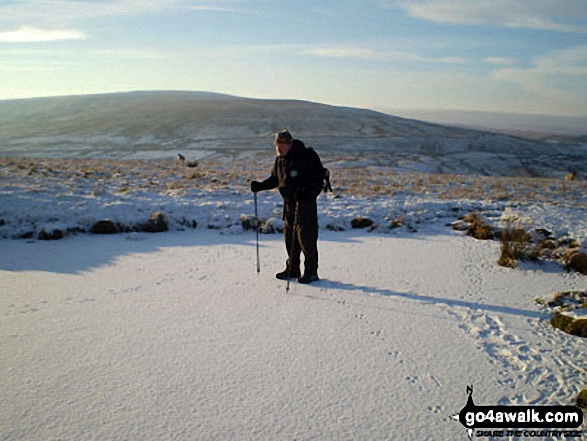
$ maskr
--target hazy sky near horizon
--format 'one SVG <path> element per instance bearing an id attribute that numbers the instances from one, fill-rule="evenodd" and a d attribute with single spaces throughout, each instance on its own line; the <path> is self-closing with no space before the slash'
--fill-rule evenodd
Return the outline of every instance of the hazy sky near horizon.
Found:
<path id="1" fill-rule="evenodd" d="M 293 98 L 354 107 L 444 109 L 585 116 L 587 112 L 587 5 L 584 0 L 339 0 L 287 1 L 277 0 L 0 0 L 0 99 L 142 90 L 187 90 L 219 92 L 254 98 Z"/>

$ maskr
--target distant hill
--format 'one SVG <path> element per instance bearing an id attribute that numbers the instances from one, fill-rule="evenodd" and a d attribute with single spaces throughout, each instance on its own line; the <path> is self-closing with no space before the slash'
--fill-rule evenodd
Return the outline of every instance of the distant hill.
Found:
<path id="1" fill-rule="evenodd" d="M 15 139 L 29 137 L 38 137 L 108 135 L 126 137 L 132 142 L 141 141 L 146 135 L 163 142 L 173 140 L 183 142 L 222 139 L 264 140 L 277 130 L 286 127 L 307 137 L 348 137 L 433 136 L 456 137 L 465 135 L 467 131 L 395 117 L 373 111 L 339 107 L 301 101 L 248 99 L 219 94 L 196 92 L 132 92 L 128 93 L 0 101 L 0 139 Z"/>
<path id="2" fill-rule="evenodd" d="M 238 154 L 241 159 L 271 158 L 272 133 L 285 127 L 324 155 L 356 161 L 366 161 L 370 157 L 366 164 L 386 165 L 401 169 L 441 172 L 501 175 L 560 176 L 585 161 L 585 148 L 560 146 L 503 135 L 446 126 L 391 116 L 370 110 L 332 106 L 304 101 L 284 100 L 260 100 L 203 92 L 161 91 L 43 98 L 0 101 L 0 154 L 7 156 L 90 157 L 142 159 L 173 158 L 178 151 L 195 158 Z"/>

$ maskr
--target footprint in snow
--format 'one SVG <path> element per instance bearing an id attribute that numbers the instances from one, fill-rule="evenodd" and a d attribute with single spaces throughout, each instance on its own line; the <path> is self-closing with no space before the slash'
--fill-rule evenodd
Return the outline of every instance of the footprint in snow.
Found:
<path id="1" fill-rule="evenodd" d="M 406 379 L 408 383 L 409 384 L 414 387 L 418 387 L 416 388 L 421 391 L 424 389 L 423 386 L 419 385 L 419 377 L 417 376 L 410 376 L 406 378 Z"/>
<path id="2" fill-rule="evenodd" d="M 386 340 L 384 331 L 380 330 L 375 330 L 377 331 L 371 331 L 370 334 L 371 335 L 380 340 Z"/>

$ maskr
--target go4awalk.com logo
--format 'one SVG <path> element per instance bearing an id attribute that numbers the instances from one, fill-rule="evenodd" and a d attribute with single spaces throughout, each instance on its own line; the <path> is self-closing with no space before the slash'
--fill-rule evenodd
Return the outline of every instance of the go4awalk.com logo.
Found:
<path id="1" fill-rule="evenodd" d="M 473 392 L 473 386 L 467 386 L 468 399 L 466 405 L 459 413 L 452 416 L 453 419 L 458 421 L 467 429 L 470 439 L 474 434 L 478 436 L 501 437 L 557 437 L 578 438 L 582 437 L 582 431 L 577 429 L 583 424 L 583 412 L 580 408 L 573 406 L 478 406 L 474 404 L 472 396 Z"/>

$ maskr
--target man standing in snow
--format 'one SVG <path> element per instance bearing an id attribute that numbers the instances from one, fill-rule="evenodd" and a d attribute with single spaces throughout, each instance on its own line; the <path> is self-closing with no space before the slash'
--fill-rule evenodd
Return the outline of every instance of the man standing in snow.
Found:
<path id="1" fill-rule="evenodd" d="M 278 279 L 285 280 L 290 277 L 297 278 L 299 283 L 311 283 L 319 280 L 317 272 L 318 266 L 318 258 L 317 241 L 318 237 L 317 198 L 322 188 L 322 164 L 318 155 L 313 149 L 305 147 L 304 143 L 292 137 L 289 131 L 284 129 L 276 134 L 274 144 L 277 155 L 270 177 L 262 182 L 255 181 L 251 182 L 251 191 L 256 192 L 278 188 L 284 201 L 284 236 L 288 258 L 286 262 L 286 270 L 275 275 Z M 305 260 L 303 277 L 300 270 L 300 256 L 303 251 Z"/>

